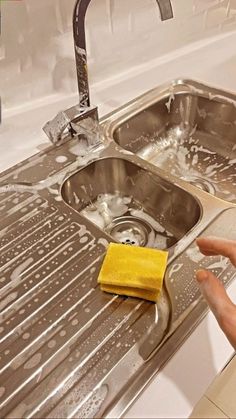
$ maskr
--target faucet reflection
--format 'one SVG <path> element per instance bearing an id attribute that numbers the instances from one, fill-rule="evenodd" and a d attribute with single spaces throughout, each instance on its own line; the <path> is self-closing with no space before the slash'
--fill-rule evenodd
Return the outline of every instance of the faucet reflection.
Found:
<path id="1" fill-rule="evenodd" d="M 91 0 L 77 0 L 74 8 L 73 19 L 73 32 L 77 75 L 79 94 L 79 104 L 57 114 L 55 118 L 47 123 L 43 128 L 52 143 L 59 144 L 69 136 L 78 135 L 79 131 L 78 124 L 81 120 L 89 117 L 92 125 L 96 124 L 98 120 L 97 108 L 90 105 L 89 85 L 88 81 L 87 60 L 85 32 L 85 20 L 86 12 Z M 161 20 L 167 20 L 173 17 L 172 5 L 170 0 L 156 0 L 160 11 Z"/>

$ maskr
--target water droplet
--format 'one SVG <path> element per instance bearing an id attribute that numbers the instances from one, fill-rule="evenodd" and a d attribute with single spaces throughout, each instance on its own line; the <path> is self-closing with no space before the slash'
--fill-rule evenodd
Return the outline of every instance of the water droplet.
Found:
<path id="1" fill-rule="evenodd" d="M 27 332 L 23 334 L 22 339 L 26 340 L 30 337 L 30 333 Z"/>
<path id="2" fill-rule="evenodd" d="M 37 353 L 28 361 L 27 362 L 24 367 L 24 369 L 29 369 L 33 368 L 38 365 L 41 360 L 42 356 L 41 353 Z"/>
<path id="3" fill-rule="evenodd" d="M 88 241 L 88 237 L 86 236 L 85 236 L 80 239 L 80 243 L 86 243 Z"/>
<path id="4" fill-rule="evenodd" d="M 67 161 L 69 159 L 65 156 L 61 155 L 59 156 L 57 156 L 55 160 L 56 160 L 57 163 L 63 163 Z"/>
<path id="5" fill-rule="evenodd" d="M 48 347 L 51 348 L 55 347 L 56 343 L 56 341 L 54 340 L 50 340 L 48 343 Z"/>

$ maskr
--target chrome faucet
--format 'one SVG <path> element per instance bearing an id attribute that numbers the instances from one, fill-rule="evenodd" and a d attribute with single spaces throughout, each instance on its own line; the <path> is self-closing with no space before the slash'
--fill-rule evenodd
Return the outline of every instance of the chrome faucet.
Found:
<path id="1" fill-rule="evenodd" d="M 85 29 L 84 25 L 86 12 L 91 0 L 77 0 L 74 10 L 73 19 L 73 27 L 74 41 L 76 64 L 77 72 L 78 86 L 80 97 L 80 103 L 81 107 L 86 106 L 86 107 L 90 106 L 90 101 L 88 80 L 87 65 L 86 43 L 85 36 Z M 172 6 L 170 0 L 156 0 L 159 7 L 161 16 L 161 20 L 165 20 L 173 18 Z"/>
<path id="2" fill-rule="evenodd" d="M 73 17 L 73 30 L 75 54 L 77 75 L 79 95 L 79 104 L 57 114 L 53 120 L 48 122 L 43 128 L 51 141 L 55 144 L 60 144 L 64 138 L 68 138 L 68 135 L 77 135 L 84 131 L 83 125 L 85 124 L 87 128 L 91 121 L 94 131 L 94 125 L 98 120 L 98 116 L 97 107 L 90 106 L 90 99 L 88 78 L 86 45 L 85 34 L 85 18 L 86 12 L 91 0 L 77 0 L 74 8 Z M 167 20 L 173 18 L 173 14 L 171 0 L 156 0 L 160 11 L 161 20 Z M 86 125 L 84 120 L 88 118 L 90 122 L 86 121 Z"/>

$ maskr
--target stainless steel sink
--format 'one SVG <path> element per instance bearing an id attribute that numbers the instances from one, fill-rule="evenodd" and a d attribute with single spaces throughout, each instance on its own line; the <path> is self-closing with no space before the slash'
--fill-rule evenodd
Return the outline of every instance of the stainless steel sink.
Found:
<path id="1" fill-rule="evenodd" d="M 233 95 L 192 82 L 186 81 L 178 81 L 146 94 L 129 106 L 124 113 L 120 112 L 117 116 L 116 123 L 112 125 L 112 138 L 123 148 L 134 153 L 158 167 L 222 199 L 232 202 L 236 202 L 235 188 L 236 184 L 236 103 Z"/>
<path id="2" fill-rule="evenodd" d="M 225 258 L 217 257 L 206 257 L 199 252 L 194 240 L 200 235 L 214 235 L 236 240 L 235 221 L 236 212 L 235 195 L 234 100 L 234 96 L 191 82 L 178 81 L 148 93 L 100 121 L 102 142 L 90 148 L 85 133 L 57 147 L 52 147 L 16 166 L 1 175 L 0 184 L 0 249 L 0 416 L 8 418 L 103 417 L 120 417 L 156 373 L 161 369 L 204 316 L 207 310 L 195 280 L 195 271 L 200 268 L 209 268 L 227 285 L 234 277 L 235 271 Z M 102 293 L 97 283 L 97 278 L 107 246 L 110 241 L 121 241 L 125 244 L 167 248 L 169 255 L 162 296 L 157 304 L 137 299 Z M 217 179 L 210 175 L 209 161 L 216 166 Z M 160 167 L 154 164 L 158 159 Z"/>
<path id="3" fill-rule="evenodd" d="M 105 158 L 92 163 L 83 169 L 69 177 L 62 186 L 62 197 L 68 204 L 109 234 L 116 240 L 126 244 L 166 249 L 173 245 L 191 230 L 198 221 L 201 214 L 200 203 L 188 192 L 128 160 L 123 158 Z"/>

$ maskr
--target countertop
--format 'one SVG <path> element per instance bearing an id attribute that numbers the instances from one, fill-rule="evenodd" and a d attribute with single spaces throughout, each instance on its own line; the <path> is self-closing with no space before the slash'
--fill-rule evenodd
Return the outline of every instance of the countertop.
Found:
<path id="1" fill-rule="evenodd" d="M 218 372 L 222 369 L 234 351 L 219 328 L 213 316 L 210 312 L 165 367 L 151 382 L 126 414 L 126 418 L 135 417 L 188 417 L 196 403 L 201 397 Z M 176 78 L 185 78 L 194 79 L 213 86 L 236 93 L 236 79 L 235 75 L 236 55 L 234 46 L 236 42 L 236 31 L 226 35 L 195 44 L 164 57 L 152 61 L 117 77 L 91 86 L 92 102 L 98 106 L 100 116 L 107 114 L 135 97 L 156 86 Z M 1 154 L 0 171 L 4 170 L 50 145 L 41 129 L 46 121 L 50 119 L 60 110 L 75 104 L 78 100 L 76 94 L 66 98 L 61 96 L 49 97 L 40 102 L 7 111 L 2 114 L 3 120 L 0 129 L 0 150 Z M 236 284 L 234 281 L 228 289 L 229 294 L 236 303 Z"/>

